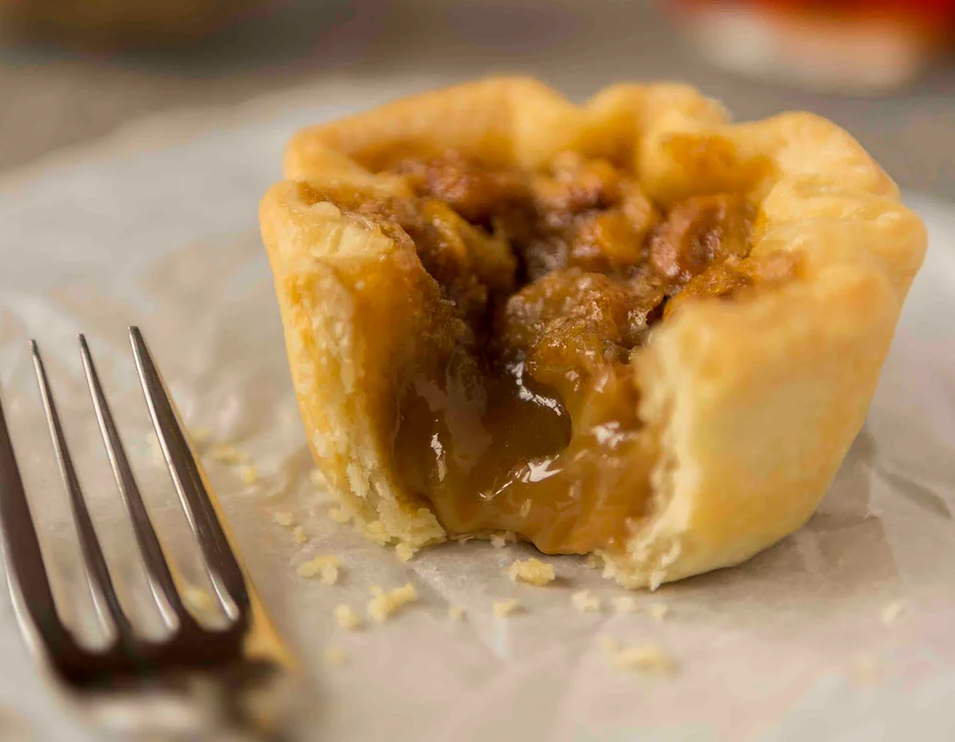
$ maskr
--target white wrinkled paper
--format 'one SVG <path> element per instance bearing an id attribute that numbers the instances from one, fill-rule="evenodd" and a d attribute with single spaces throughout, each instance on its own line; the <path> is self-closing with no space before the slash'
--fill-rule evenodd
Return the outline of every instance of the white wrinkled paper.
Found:
<path id="1" fill-rule="evenodd" d="M 74 621 L 86 625 L 69 516 L 41 416 L 25 340 L 35 336 L 44 351 L 84 483 L 114 569 L 135 606 L 141 577 L 83 387 L 75 334 L 87 333 L 154 518 L 187 575 L 201 584 L 201 571 L 169 483 L 155 459 L 125 331 L 130 324 L 140 325 L 190 427 L 208 430 L 205 462 L 254 580 L 273 616 L 314 681 L 314 740 L 429 742 L 527 739 L 563 742 L 642 740 L 949 740 L 955 738 L 955 344 L 955 206 L 912 198 L 929 225 L 933 248 L 913 289 L 867 423 L 822 507 L 803 530 L 742 566 L 635 595 L 637 613 L 616 612 L 611 600 L 626 593 L 575 558 L 552 558 L 559 580 L 544 589 L 512 583 L 502 571 L 515 559 L 532 554 L 527 546 L 447 545 L 418 553 L 408 564 L 324 516 L 331 502 L 308 480 L 312 467 L 291 389 L 271 277 L 257 231 L 257 200 L 278 175 L 282 144 L 296 127 L 428 85 L 427 79 L 375 86 L 344 80 L 267 102 L 153 119 L 91 148 L 61 155 L 0 181 L 0 384 L 30 495 L 62 586 L 81 603 Z M 0 740 L 89 740 L 49 698 L 22 647 L 5 591 L 0 599 Z M 386 623 L 347 633 L 333 619 L 334 606 L 345 602 L 364 614 L 371 584 L 393 589 L 410 580 L 420 598 Z M 673 676 L 614 669 L 600 643 L 603 635 L 628 645 L 656 644 L 679 665 Z M 335 553 L 342 559 L 339 584 L 328 586 L 296 575 L 296 566 L 318 555 Z M 214 460 L 216 440 L 248 454 L 254 472 Z M 570 595 L 584 588 L 603 599 L 601 612 L 578 613 Z M 523 608 L 506 619 L 492 616 L 493 601 L 515 597 Z M 340 648 L 346 659 L 336 667 L 325 662 L 328 647 Z M 448 619 L 451 605 L 465 609 L 461 624 Z M 293 525 L 301 525 L 309 542 L 297 545 Z M 670 608 L 662 622 L 652 615 L 656 603 Z M 150 612 L 142 605 L 134 611 L 149 626 Z"/>

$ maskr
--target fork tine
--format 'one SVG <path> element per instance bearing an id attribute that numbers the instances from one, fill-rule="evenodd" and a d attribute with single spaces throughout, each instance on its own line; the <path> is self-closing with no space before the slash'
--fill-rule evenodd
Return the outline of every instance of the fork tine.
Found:
<path id="1" fill-rule="evenodd" d="M 135 480 L 111 413 L 85 338 L 81 333 L 79 339 L 82 359 L 92 399 L 103 439 L 118 488 L 130 517 L 138 544 L 145 564 L 150 576 L 160 589 L 179 621 L 188 619 L 173 578 Z"/>
<path id="2" fill-rule="evenodd" d="M 36 341 L 30 341 L 34 366 L 43 405 L 61 475 L 69 494 L 75 525 L 83 554 L 90 577 L 104 600 L 121 643 L 129 643 L 133 634 L 133 629 L 119 601 L 111 575 L 84 498 L 68 448 L 43 362 Z"/>
<path id="3" fill-rule="evenodd" d="M 131 326 L 129 332 L 138 372 L 149 410 L 171 475 L 190 524 L 196 536 L 207 564 L 220 579 L 239 610 L 240 621 L 249 605 L 249 597 L 243 575 L 221 526 L 195 458 L 185 437 L 174 407 L 162 379 L 139 329 Z"/>
<path id="4" fill-rule="evenodd" d="M 52 657 L 57 657 L 72 654 L 76 646 L 59 617 L 46 569 L 34 523 L 24 489 L 3 411 L 0 404 L 0 526 L 3 532 L 3 549 L 9 585 L 17 588 L 34 627 L 46 645 Z"/>

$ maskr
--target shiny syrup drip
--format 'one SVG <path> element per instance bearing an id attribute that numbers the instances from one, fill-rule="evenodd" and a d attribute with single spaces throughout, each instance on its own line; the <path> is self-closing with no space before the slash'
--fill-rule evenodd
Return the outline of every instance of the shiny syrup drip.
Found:
<path id="1" fill-rule="evenodd" d="M 642 516 L 647 494 L 648 471 L 652 459 L 637 431 L 636 398 L 627 366 L 621 363 L 570 401 L 570 407 L 587 408 L 586 420 L 575 425 L 563 401 L 525 379 L 519 365 L 501 377 L 487 377 L 482 384 L 462 389 L 458 375 L 447 371 L 444 386 L 420 374 L 410 385 L 402 401 L 394 451 L 398 474 L 407 487 L 431 502 L 437 516 L 449 533 L 460 534 L 485 530 L 509 530 L 534 543 L 544 553 L 584 553 L 597 549 L 621 549 L 633 519 Z"/>

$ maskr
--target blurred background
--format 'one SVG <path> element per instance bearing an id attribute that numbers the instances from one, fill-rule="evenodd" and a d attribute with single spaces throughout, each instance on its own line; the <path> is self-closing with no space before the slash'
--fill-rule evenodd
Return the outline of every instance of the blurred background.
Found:
<path id="1" fill-rule="evenodd" d="M 814 110 L 849 129 L 904 188 L 945 197 L 955 196 L 955 65 L 951 51 L 955 28 L 955 0 L 377 0 L 0 0 L 0 172 L 33 161 L 54 150 L 97 138 L 150 112 L 231 103 L 331 78 L 357 86 L 430 74 L 441 84 L 497 72 L 520 72 L 538 75 L 573 98 L 583 99 L 603 85 L 622 79 L 687 81 L 725 102 L 739 120 L 795 108 Z"/>

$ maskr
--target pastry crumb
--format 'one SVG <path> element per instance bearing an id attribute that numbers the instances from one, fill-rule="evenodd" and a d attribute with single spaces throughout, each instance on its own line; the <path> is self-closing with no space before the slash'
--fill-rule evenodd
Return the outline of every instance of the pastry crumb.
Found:
<path id="1" fill-rule="evenodd" d="M 348 604 L 339 604 L 334 608 L 334 613 L 337 624 L 342 628 L 350 631 L 358 629 L 362 626 L 362 620 L 359 614 Z"/>
<path id="2" fill-rule="evenodd" d="M 255 466 L 251 465 L 241 465 L 238 471 L 240 479 L 245 486 L 253 486 L 258 480 L 258 472 Z"/>
<path id="3" fill-rule="evenodd" d="M 516 536 L 514 532 L 510 531 L 505 531 L 502 533 L 496 534 L 492 534 L 489 539 L 492 546 L 496 549 L 503 548 L 507 542 L 516 542 Z"/>
<path id="4" fill-rule="evenodd" d="M 401 561 L 406 562 L 410 561 L 414 557 L 416 550 L 408 543 L 403 542 L 396 545 L 395 550 L 397 556 Z"/>
<path id="5" fill-rule="evenodd" d="M 326 648 L 325 653 L 325 659 L 327 664 L 335 666 L 343 664 L 347 658 L 345 651 L 340 647 L 336 645 L 331 645 Z"/>
<path id="6" fill-rule="evenodd" d="M 600 560 L 596 555 L 592 554 L 587 556 L 585 562 L 585 566 L 590 569 L 599 569 L 601 565 Z"/>
<path id="7" fill-rule="evenodd" d="M 319 555 L 299 565 L 297 569 L 299 576 L 307 578 L 319 577 L 321 583 L 327 585 L 334 585 L 338 582 L 340 561 L 337 556 L 329 555 Z"/>
<path id="8" fill-rule="evenodd" d="M 375 520 L 362 525 L 362 532 L 368 539 L 380 545 L 385 545 L 390 541 L 390 537 L 380 520 Z"/>
<path id="9" fill-rule="evenodd" d="M 639 609 L 638 601 L 631 595 L 615 597 L 612 602 L 617 612 L 624 613 L 636 613 Z"/>
<path id="10" fill-rule="evenodd" d="M 234 465 L 242 464 L 248 461 L 248 455 L 234 446 L 227 444 L 218 444 L 210 449 L 210 456 L 216 461 L 220 463 Z"/>
<path id="11" fill-rule="evenodd" d="M 545 586 L 555 580 L 555 571 L 553 566 L 535 558 L 524 560 L 515 560 L 505 571 L 509 578 L 516 582 L 520 581 L 537 586 Z"/>
<path id="12" fill-rule="evenodd" d="M 275 511 L 272 516 L 273 521 L 277 524 L 284 527 L 292 527 L 294 522 L 294 517 L 292 513 L 287 511 Z"/>
<path id="13" fill-rule="evenodd" d="M 417 600 L 417 593 L 411 582 L 387 592 L 377 585 L 370 588 L 373 598 L 368 602 L 367 611 L 369 616 L 379 623 L 386 621 L 389 617 L 405 605 Z"/>
<path id="14" fill-rule="evenodd" d="M 473 539 L 473 536 L 467 535 L 469 536 L 463 536 L 456 538 L 458 545 L 462 546 Z"/>
<path id="15" fill-rule="evenodd" d="M 617 668 L 623 670 L 639 670 L 662 675 L 671 674 L 675 672 L 677 668 L 675 661 L 659 646 L 650 644 L 626 647 L 621 647 L 612 637 L 601 637 L 601 646 L 611 662 Z"/>
<path id="16" fill-rule="evenodd" d="M 207 591 L 197 586 L 186 583 L 183 588 L 183 601 L 199 613 L 207 613 L 212 611 L 215 604 L 212 598 Z"/>
<path id="17" fill-rule="evenodd" d="M 599 612 L 601 609 L 601 599 L 591 593 L 587 590 L 582 590 L 572 594 L 571 598 L 574 605 L 578 611 L 582 613 L 589 612 Z"/>
<path id="18" fill-rule="evenodd" d="M 654 603 L 649 606 L 648 611 L 651 617 L 658 622 L 662 623 L 669 613 L 669 607 L 662 603 Z"/>
<path id="19" fill-rule="evenodd" d="M 335 522 L 341 524 L 346 524 L 352 519 L 345 511 L 338 507 L 333 507 L 328 510 L 328 517 Z"/>
<path id="20" fill-rule="evenodd" d="M 511 615 L 520 608 L 518 600 L 513 598 L 511 599 L 507 599 L 494 601 L 492 608 L 493 615 L 499 618 L 503 618 Z"/>
<path id="21" fill-rule="evenodd" d="M 455 623 L 459 623 L 463 622 L 464 610 L 461 606 L 450 606 L 448 610 L 448 617 L 451 622 Z"/>
<path id="22" fill-rule="evenodd" d="M 339 576 L 338 566 L 326 563 L 320 570 L 320 582 L 325 585 L 331 586 L 337 583 Z"/>
<path id="23" fill-rule="evenodd" d="M 302 527 L 303 526 L 295 526 L 293 529 L 293 536 L 295 543 L 300 545 L 305 543 L 309 540 Z"/>
<path id="24" fill-rule="evenodd" d="M 881 614 L 882 622 L 887 626 L 893 625 L 904 611 L 905 607 L 900 601 L 896 601 L 885 606 L 882 610 Z"/>

